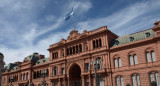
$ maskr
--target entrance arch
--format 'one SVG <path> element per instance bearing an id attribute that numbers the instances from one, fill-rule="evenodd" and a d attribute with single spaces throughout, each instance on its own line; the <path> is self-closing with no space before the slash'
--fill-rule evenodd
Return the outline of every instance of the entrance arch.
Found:
<path id="1" fill-rule="evenodd" d="M 70 83 L 69 81 L 70 86 L 82 86 L 81 77 L 81 69 L 79 65 L 75 64 L 74 64 L 70 67 L 69 72 L 69 77 L 70 81 L 69 79 Z"/>

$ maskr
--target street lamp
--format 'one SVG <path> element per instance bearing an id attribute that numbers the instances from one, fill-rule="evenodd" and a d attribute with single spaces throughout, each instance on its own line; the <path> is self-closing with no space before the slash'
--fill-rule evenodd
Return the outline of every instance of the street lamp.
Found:
<path id="1" fill-rule="evenodd" d="M 13 77 L 13 76 L 10 77 L 11 85 L 9 86 L 13 86 L 12 83 L 14 78 Z"/>
<path id="2" fill-rule="evenodd" d="M 42 86 L 46 86 L 46 82 L 45 79 L 47 72 L 46 70 L 42 70 L 41 73 L 43 78 L 42 85 Z"/>
<path id="3" fill-rule="evenodd" d="M 97 76 L 96 72 L 98 61 L 94 59 L 94 61 L 91 61 L 91 66 L 95 65 L 94 66 L 95 76 L 95 82 L 96 86 L 97 86 Z"/>

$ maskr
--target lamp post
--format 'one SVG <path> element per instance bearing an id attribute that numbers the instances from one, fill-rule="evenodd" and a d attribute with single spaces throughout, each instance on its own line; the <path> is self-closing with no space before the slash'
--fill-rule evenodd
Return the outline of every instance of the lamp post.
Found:
<path id="1" fill-rule="evenodd" d="M 97 63 L 98 63 L 97 60 L 94 59 L 94 61 L 91 61 L 91 65 L 92 67 L 94 63 L 94 65 L 95 77 L 95 82 L 96 86 L 97 86 L 97 73 L 96 75 Z"/>
<path id="2" fill-rule="evenodd" d="M 11 85 L 9 86 L 14 86 L 12 84 L 13 80 L 13 76 L 10 77 Z"/>
<path id="3" fill-rule="evenodd" d="M 47 72 L 46 70 L 42 70 L 41 73 L 43 78 L 42 85 L 42 86 L 46 86 L 46 82 L 45 79 Z"/>

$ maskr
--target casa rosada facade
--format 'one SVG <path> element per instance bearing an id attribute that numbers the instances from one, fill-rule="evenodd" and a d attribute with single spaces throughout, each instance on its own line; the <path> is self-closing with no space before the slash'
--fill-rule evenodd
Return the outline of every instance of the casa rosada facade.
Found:
<path id="1" fill-rule="evenodd" d="M 125 86 L 129 84 L 131 86 L 151 86 L 151 82 L 155 81 L 157 84 L 157 86 L 160 86 L 160 21 L 154 23 L 154 27 L 153 28 L 142 31 L 124 36 L 120 37 L 115 34 L 109 30 L 106 26 L 90 31 L 84 31 L 80 34 L 78 31 L 74 30 L 71 31 L 67 39 L 63 39 L 59 42 L 55 44 L 49 46 L 49 58 L 45 58 L 44 56 L 37 53 L 34 53 L 25 58 L 23 62 L 17 62 L 8 64 L 4 69 L 2 73 L 2 81 L 1 86 L 6 86 L 11 85 L 11 81 L 14 86 L 24 86 L 25 83 L 28 86 L 32 83 L 35 86 L 41 86 L 43 79 L 41 71 L 46 70 L 46 77 L 45 75 L 46 86 L 97 86 L 113 86 Z M 11 77 L 13 77 L 13 81 L 10 80 Z M 96 77 L 94 76 L 96 71 Z"/>

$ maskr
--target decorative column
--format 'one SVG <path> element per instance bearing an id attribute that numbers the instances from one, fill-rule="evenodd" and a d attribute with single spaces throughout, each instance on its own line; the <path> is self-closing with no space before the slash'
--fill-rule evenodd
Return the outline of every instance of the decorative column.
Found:
<path id="1" fill-rule="evenodd" d="M 21 75 L 19 71 L 18 76 L 18 81 L 20 81 Z M 8 79 L 7 78 L 7 80 L 8 80 Z"/>
<path id="2" fill-rule="evenodd" d="M 104 86 L 108 86 L 107 83 L 107 75 L 105 73 L 104 82 Z"/>
<path id="3" fill-rule="evenodd" d="M 58 86 L 61 86 L 61 81 L 59 77 L 58 82 Z"/>
<path id="4" fill-rule="evenodd" d="M 82 86 L 85 86 L 85 82 L 83 74 L 81 77 L 82 81 Z"/>
<path id="5" fill-rule="evenodd" d="M 68 55 L 66 54 L 67 52 L 66 48 L 63 48 L 64 56 L 65 57 Z"/>
<path id="6" fill-rule="evenodd" d="M 66 80 L 67 79 L 63 78 L 63 82 L 64 86 L 66 86 Z"/>
<path id="7" fill-rule="evenodd" d="M 68 76 L 68 86 L 70 86 L 70 80 Z"/>
<path id="8" fill-rule="evenodd" d="M 91 79 L 91 75 L 89 75 L 89 86 L 91 86 L 91 82 L 92 84 Z"/>
<path id="9" fill-rule="evenodd" d="M 93 78 L 93 86 L 96 86 L 95 75 Z"/>
<path id="10" fill-rule="evenodd" d="M 49 85 L 49 86 L 53 86 L 52 80 L 50 80 Z"/>

